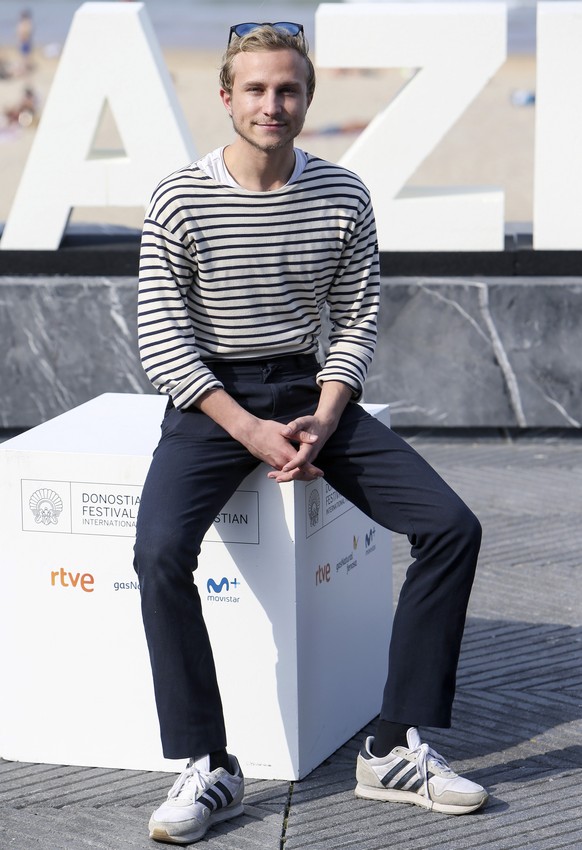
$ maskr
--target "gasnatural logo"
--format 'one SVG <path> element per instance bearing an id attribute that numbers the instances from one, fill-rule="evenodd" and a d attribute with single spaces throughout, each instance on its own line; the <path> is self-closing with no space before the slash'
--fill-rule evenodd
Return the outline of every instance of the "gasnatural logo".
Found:
<path id="1" fill-rule="evenodd" d="M 235 578 L 230 581 L 224 576 L 217 582 L 212 578 L 207 579 L 207 602 L 239 603 L 241 597 L 232 595 L 230 592 L 232 587 L 236 591 L 241 584 L 239 580 Z"/>
<path id="2" fill-rule="evenodd" d="M 345 568 L 346 570 L 346 574 L 358 566 L 357 553 L 359 542 L 359 538 L 354 534 L 352 538 L 352 551 L 348 554 L 338 560 L 335 565 L 335 569 L 336 573 Z"/>
<path id="3" fill-rule="evenodd" d="M 29 507 L 34 517 L 35 523 L 47 526 L 58 524 L 59 518 L 63 510 L 63 503 L 59 494 L 54 490 L 47 488 L 41 488 L 32 493 L 29 500 Z"/>
<path id="4" fill-rule="evenodd" d="M 113 582 L 114 591 L 133 590 L 139 590 L 140 588 L 139 582 L 131 580 L 133 581 L 117 581 Z"/>

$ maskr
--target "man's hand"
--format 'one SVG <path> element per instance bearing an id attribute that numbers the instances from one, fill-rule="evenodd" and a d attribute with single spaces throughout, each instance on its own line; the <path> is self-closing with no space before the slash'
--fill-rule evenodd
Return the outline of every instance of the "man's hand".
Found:
<path id="1" fill-rule="evenodd" d="M 295 480 L 313 480 L 305 475 L 329 438 L 336 429 L 342 414 L 352 395 L 351 389 L 341 382 L 330 381 L 323 384 L 318 407 L 313 415 L 299 417 L 288 423 L 283 433 L 284 437 L 299 445 L 296 455 L 283 466 L 268 474 L 268 477 L 280 483 Z"/>
<path id="2" fill-rule="evenodd" d="M 323 476 L 323 472 L 310 461 L 315 460 L 316 452 L 309 451 L 317 439 L 315 431 L 310 432 L 306 430 L 296 433 L 293 424 L 285 425 L 272 420 L 256 419 L 248 422 L 237 438 L 256 457 L 267 463 L 274 471 L 267 476 L 278 481 L 302 480 L 310 481 Z M 301 421 L 314 418 L 312 417 L 302 417 Z M 299 448 L 294 444 L 299 442 Z"/>
<path id="3" fill-rule="evenodd" d="M 278 471 L 294 460 L 298 453 L 298 449 L 289 438 L 287 426 L 272 420 L 264 420 L 253 415 L 240 406 L 228 393 L 221 389 L 209 391 L 197 401 L 197 406 L 228 432 L 235 439 L 247 448 L 252 455 Z M 293 478 L 304 480 L 313 480 L 322 476 L 323 472 L 306 459 L 297 468 Z M 311 441 L 311 437 L 307 434 L 306 441 Z"/>
<path id="4" fill-rule="evenodd" d="M 283 427 L 282 434 L 285 438 L 298 446 L 293 457 L 288 460 L 283 466 L 276 468 L 274 472 L 268 473 L 268 477 L 280 483 L 296 480 L 308 481 L 314 479 L 310 471 L 317 468 L 312 463 L 334 429 L 328 424 L 321 422 L 316 415 L 298 417 Z M 323 475 L 322 471 L 318 470 L 317 478 Z"/>
<path id="5" fill-rule="evenodd" d="M 246 411 L 223 389 L 211 390 L 202 396 L 197 403 L 198 407 L 220 425 L 235 439 L 245 446 L 252 455 L 272 467 L 273 471 L 267 476 L 280 483 L 296 480 L 311 481 L 323 476 L 324 472 L 313 463 L 329 437 L 335 431 L 341 415 L 352 394 L 351 389 L 341 382 L 331 381 L 324 383 L 317 409 L 313 415 L 301 416 L 285 425 L 272 420 L 263 420 Z"/>

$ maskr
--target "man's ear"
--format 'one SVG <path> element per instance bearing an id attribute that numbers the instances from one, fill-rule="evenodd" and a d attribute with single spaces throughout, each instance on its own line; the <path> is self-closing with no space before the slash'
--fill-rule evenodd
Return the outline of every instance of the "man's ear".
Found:
<path id="1" fill-rule="evenodd" d="M 231 93 L 222 88 L 220 90 L 220 97 L 229 115 L 232 115 L 231 108 Z"/>

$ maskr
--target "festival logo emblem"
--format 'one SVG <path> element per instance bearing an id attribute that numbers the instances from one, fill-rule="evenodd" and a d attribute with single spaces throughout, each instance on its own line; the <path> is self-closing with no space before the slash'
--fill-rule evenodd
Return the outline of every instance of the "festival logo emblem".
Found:
<path id="1" fill-rule="evenodd" d="M 58 524 L 59 518 L 63 510 L 63 503 L 61 498 L 57 492 L 48 488 L 43 488 L 35 491 L 31 496 L 29 500 L 29 506 L 34 517 L 35 523 L 47 526 Z"/>
<path id="2" fill-rule="evenodd" d="M 312 528 L 318 525 L 320 517 L 320 510 L 321 500 L 318 488 L 311 489 L 308 499 L 308 514 L 310 525 Z"/>

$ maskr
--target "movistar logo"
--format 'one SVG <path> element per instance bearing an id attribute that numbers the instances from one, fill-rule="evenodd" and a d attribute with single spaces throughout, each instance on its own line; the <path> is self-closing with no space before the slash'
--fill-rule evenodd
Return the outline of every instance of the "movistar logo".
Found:
<path id="1" fill-rule="evenodd" d="M 212 578 L 208 579 L 207 584 L 207 592 L 221 593 L 224 588 L 227 592 L 230 586 L 227 578 L 223 577 L 218 585 Z"/>
<path id="2" fill-rule="evenodd" d="M 376 547 L 375 543 L 376 529 L 377 528 L 373 527 L 365 534 L 365 550 L 367 555 L 375 551 Z"/>

